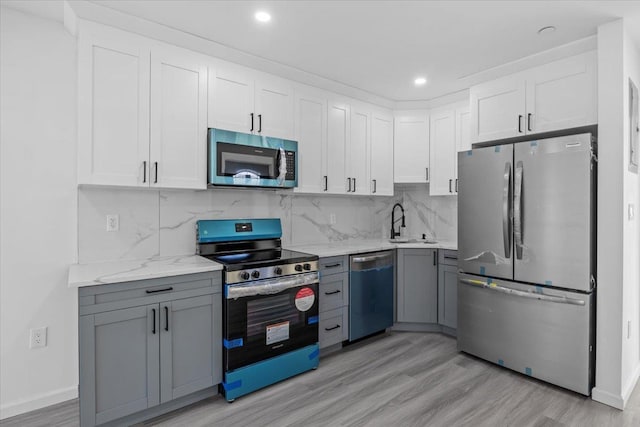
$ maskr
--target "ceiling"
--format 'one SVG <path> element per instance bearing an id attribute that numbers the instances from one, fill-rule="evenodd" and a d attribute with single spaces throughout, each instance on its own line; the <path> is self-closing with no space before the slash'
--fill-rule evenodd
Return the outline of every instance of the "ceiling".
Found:
<path id="1" fill-rule="evenodd" d="M 90 0 L 96 4 L 201 37 L 252 55 L 338 82 L 393 101 L 427 100 L 468 88 L 468 77 L 558 46 L 596 35 L 598 25 L 624 17 L 636 45 L 640 47 L 640 1 L 346 1 L 239 1 L 167 0 Z M 256 10 L 267 10 L 272 16 L 271 22 L 262 25 L 252 18 Z M 558 30 L 548 35 L 538 35 L 539 28 L 554 25 Z M 413 80 L 418 76 L 425 76 L 429 82 L 422 87 L 414 87 Z"/>

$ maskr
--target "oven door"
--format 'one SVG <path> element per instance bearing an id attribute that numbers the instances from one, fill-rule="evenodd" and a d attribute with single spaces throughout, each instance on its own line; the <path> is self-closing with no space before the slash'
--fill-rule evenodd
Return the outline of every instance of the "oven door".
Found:
<path id="1" fill-rule="evenodd" d="M 295 187 L 297 183 L 296 165 L 297 161 L 297 142 L 215 129 L 209 129 L 209 183 L 213 185 L 228 185 L 274 187 Z"/>
<path id="2" fill-rule="evenodd" d="M 224 361 L 225 371 L 229 371 L 297 349 L 318 342 L 318 273 L 314 272 L 278 278 L 225 286 L 224 320 Z"/>

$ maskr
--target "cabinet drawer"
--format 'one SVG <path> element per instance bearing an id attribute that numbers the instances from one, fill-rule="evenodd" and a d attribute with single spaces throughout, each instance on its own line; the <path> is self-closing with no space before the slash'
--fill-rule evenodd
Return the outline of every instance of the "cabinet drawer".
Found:
<path id="1" fill-rule="evenodd" d="M 319 289 L 320 294 L 319 299 L 319 308 L 320 312 L 336 309 L 348 304 L 348 273 L 344 271 L 344 273 L 326 276 L 321 279 Z"/>
<path id="2" fill-rule="evenodd" d="M 453 250 L 440 249 L 439 252 L 439 264 L 444 265 L 457 266 L 458 264 L 458 258 L 457 251 Z"/>
<path id="3" fill-rule="evenodd" d="M 341 308 L 320 313 L 319 328 L 319 346 L 322 348 L 337 344 L 347 339 L 348 335 L 348 316 L 347 307 Z"/>
<path id="4" fill-rule="evenodd" d="M 347 256 L 339 256 L 335 257 L 320 258 L 319 262 L 319 268 L 321 276 L 340 273 L 344 272 L 348 270 L 348 265 Z"/>
<path id="5" fill-rule="evenodd" d="M 88 314 L 140 305 L 162 302 L 177 298 L 192 297 L 205 294 L 221 292 L 221 272 L 211 272 L 136 281 L 101 285 L 82 288 L 78 289 L 80 314 Z"/>

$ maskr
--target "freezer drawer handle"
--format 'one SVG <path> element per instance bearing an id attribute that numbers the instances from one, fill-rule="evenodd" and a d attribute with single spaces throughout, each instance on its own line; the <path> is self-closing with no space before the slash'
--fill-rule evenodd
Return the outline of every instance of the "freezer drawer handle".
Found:
<path id="1" fill-rule="evenodd" d="M 505 165 L 504 177 L 503 200 L 503 239 L 505 258 L 511 258 L 511 236 L 512 232 L 511 227 L 511 220 L 510 220 L 512 212 L 511 201 L 511 163 L 507 162 Z"/>
<path id="2" fill-rule="evenodd" d="M 461 279 L 461 282 L 470 285 L 484 288 L 493 291 L 521 297 L 531 299 L 564 304 L 583 306 L 585 305 L 585 301 L 571 298 L 556 296 L 545 295 L 536 293 L 522 291 L 499 286 L 495 284 L 489 284 L 483 281 L 468 279 Z"/>
<path id="3" fill-rule="evenodd" d="M 514 210 L 514 232 L 516 251 L 516 259 L 522 259 L 523 251 L 523 244 L 522 213 L 522 192 L 523 170 L 523 165 L 522 161 L 519 161 L 516 166 L 515 185 Z"/>

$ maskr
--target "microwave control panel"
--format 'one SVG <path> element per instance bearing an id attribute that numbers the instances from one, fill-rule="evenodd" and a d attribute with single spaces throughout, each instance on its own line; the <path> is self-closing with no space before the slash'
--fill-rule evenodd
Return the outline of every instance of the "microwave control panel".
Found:
<path id="1" fill-rule="evenodd" d="M 285 180 L 296 180 L 296 172 L 295 168 L 296 162 L 296 151 L 285 151 L 286 165 L 286 169 Z"/>

